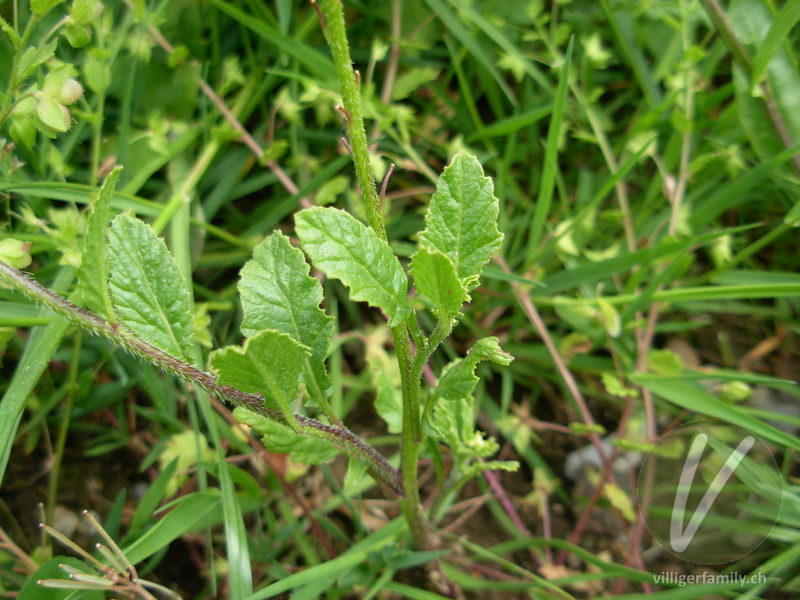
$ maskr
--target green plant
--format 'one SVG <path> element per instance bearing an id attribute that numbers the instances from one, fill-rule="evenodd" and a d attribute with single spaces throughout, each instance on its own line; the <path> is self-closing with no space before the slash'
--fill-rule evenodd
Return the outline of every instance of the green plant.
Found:
<path id="1" fill-rule="evenodd" d="M 407 274 L 387 242 L 381 206 L 371 174 L 358 92 L 348 53 L 341 4 L 325 2 L 327 33 L 342 84 L 354 158 L 364 196 L 371 229 L 340 209 L 319 207 L 305 209 L 295 216 L 295 228 L 303 249 L 320 272 L 345 284 L 352 299 L 382 310 L 392 331 L 402 386 L 398 404 L 391 401 L 378 408 L 387 420 L 402 412 L 401 473 L 379 453 L 346 429 L 328 401 L 331 386 L 325 364 L 334 324 L 319 306 L 324 297 L 319 280 L 309 275 L 305 256 L 279 231 L 270 235 L 254 250 L 254 258 L 243 267 L 239 287 L 245 315 L 241 331 L 248 337 L 244 345 L 219 349 L 208 358 L 215 377 L 201 370 L 193 359 L 192 314 L 187 285 L 165 245 L 145 223 L 124 214 L 111 219 L 110 200 L 121 169 L 114 170 L 105 181 L 89 218 L 78 279 L 85 310 L 38 285 L 4 262 L 0 262 L 0 274 L 8 285 L 93 334 L 102 336 L 152 364 L 217 397 L 237 405 L 236 418 L 260 431 L 268 449 L 292 454 L 296 461 L 314 464 L 330 459 L 338 448 L 365 463 L 370 473 L 388 490 L 398 495 L 418 548 L 433 548 L 418 491 L 418 449 L 424 438 L 450 446 L 455 463 L 452 485 L 457 487 L 483 469 L 516 469 L 515 462 L 482 462 L 497 450 L 497 443 L 475 430 L 472 394 L 478 381 L 475 366 L 484 359 L 506 366 L 513 358 L 501 350 L 496 338 L 481 339 L 465 358 L 447 364 L 437 385 L 423 397 L 422 372 L 429 359 L 458 322 L 485 265 L 500 246 L 502 237 L 496 225 L 499 208 L 491 184 L 476 158 L 463 153 L 455 156 L 440 178 L 425 218 L 426 227 L 409 265 L 416 288 L 437 324 L 426 336 L 408 296 Z M 326 423 L 292 411 L 298 397 L 308 407 L 316 407 Z"/>
<path id="2" fill-rule="evenodd" d="M 786 1 L 779 10 L 767 0 L 633 2 L 622 0 L 511 3 L 452 0 L 344 1 L 352 56 L 348 56 L 340 3 L 239 0 L 131 2 L 107 2 L 87 45 L 74 51 L 64 43 L 12 95 L 12 102 L 41 87 L 60 63 L 74 65 L 86 94 L 70 107 L 73 127 L 57 136 L 34 129 L 35 143 L 0 148 L 0 199 L 4 220 L 0 249 L 16 269 L 29 268 L 39 282 L 121 330 L 114 293 L 92 285 L 93 305 L 72 290 L 82 254 L 100 255 L 109 249 L 97 231 L 111 223 L 122 255 L 130 250 L 130 235 L 148 228 L 118 213 L 132 212 L 167 242 L 174 279 L 186 281 L 188 303 L 173 293 L 179 329 L 157 342 L 180 354 L 187 329 L 195 342 L 176 367 L 209 365 L 207 351 L 219 346 L 217 375 L 274 357 L 266 347 L 303 361 L 273 381 L 297 381 L 303 406 L 287 392 L 269 397 L 271 419 L 238 409 L 239 425 L 227 408 L 196 385 L 188 386 L 11 292 L 0 288 L 0 345 L 6 347 L 0 379 L 0 473 L 5 473 L 0 512 L 0 585 L 13 592 L 47 574 L 34 574 L 50 557 L 46 541 L 35 542 L 28 498 L 14 493 L 32 471 L 46 473 L 45 511 L 93 508 L 141 574 L 191 597 L 265 598 L 290 591 L 299 598 L 450 595 L 538 598 L 645 592 L 690 598 L 797 590 L 798 553 L 793 480 L 798 444 L 796 419 L 750 401 L 766 388 L 791 408 L 798 327 L 798 263 L 791 235 L 797 221 L 797 0 Z M 705 415 L 736 423 L 769 443 L 781 466 L 783 511 L 763 547 L 720 572 L 764 572 L 769 581 L 686 586 L 654 578 L 667 559 L 648 534 L 641 505 L 627 484 L 638 477 L 627 457 L 648 452 L 667 427 Z M 414 348 L 427 354 L 462 295 L 377 297 L 385 319 L 332 276 L 307 277 L 306 256 L 274 228 L 323 236 L 323 208 L 291 217 L 299 209 L 336 203 L 388 244 L 418 289 L 468 291 L 470 304 L 418 377 Z M 442 159 L 478 156 L 501 201 L 496 219 L 504 240 L 475 290 L 450 271 L 424 230 L 430 195 L 459 172 Z M 239 287 L 274 271 L 279 258 L 304 270 L 293 289 L 307 301 L 311 330 L 292 335 L 262 318 L 265 286 Z M 0 35 L 0 79 L 6 91 L 13 56 L 57 39 L 49 31 L 75 9 L 63 3 L 39 21 L 25 48 Z M 525 465 L 516 472 L 478 472 L 496 446 L 474 427 L 476 413 L 482 428 L 500 441 L 499 459 L 514 458 Z M 731 533 L 770 527 L 775 515 L 754 502 L 752 518 L 715 521 Z M 21 39 L 31 15 L 26 2 L 0 1 L 0 12 Z M 74 469 L 93 470 L 105 488 L 76 506 Z M 367 440 L 339 440 L 361 459 L 325 462 L 344 423 Z M 576 481 L 561 466 L 584 450 L 594 450 L 598 464 Z M 399 517 L 394 504 L 416 473 L 415 454 L 420 458 L 420 504 L 406 494 Z M 475 363 L 497 353 L 492 337 L 517 359 L 505 368 Z M 96 189 L 115 163 L 125 166 L 104 184 L 112 206 L 102 218 Z M 77 287 L 101 280 L 102 261 L 87 261 Z M 187 555 L 194 557 L 179 583 L 164 571 Z M 298 437 L 294 412 L 332 429 L 323 431 L 312 421 Z M 408 521 L 421 542 L 438 550 L 410 550 Z M 37 118 L 10 111 L 2 131 L 11 141 L 14 118 Z M 444 279 L 426 282 L 426 265 L 445 269 Z M 286 459 L 286 454 L 320 465 L 310 470 Z M 327 360 L 320 361 L 320 339 L 330 335 Z M 402 424 L 416 409 L 421 431 Z M 239 346 L 243 306 L 247 344 Z M 122 479 L 110 466 L 130 465 Z M 397 322 L 407 308 L 417 317 Z M 49 513 L 34 519 L 57 525 Z M 264 402 L 245 392 L 239 400 Z"/>
<path id="3" fill-rule="evenodd" d="M 214 352 L 209 359 L 216 378 L 191 364 L 193 316 L 188 307 L 188 291 L 167 248 L 144 223 L 123 214 L 115 218 L 107 229 L 110 195 L 119 170 L 107 179 L 91 213 L 78 286 L 90 313 L 42 287 L 2 261 L 0 271 L 6 284 L 92 333 L 101 336 L 183 380 L 243 409 L 236 417 L 262 432 L 268 449 L 291 453 L 301 462 L 314 464 L 331 458 L 329 441 L 362 461 L 386 488 L 414 501 L 407 509 L 419 545 L 429 546 L 416 490 L 416 448 L 422 439 L 420 388 L 422 371 L 429 357 L 453 328 L 483 266 L 502 239 L 488 215 L 497 214 L 497 202 L 476 158 L 458 154 L 445 172 L 433 200 L 420 246 L 410 264 L 418 292 L 427 298 L 438 325 L 428 337 L 418 327 L 416 314 L 409 304 L 405 272 L 386 241 L 345 212 L 332 208 L 311 208 L 298 213 L 296 229 L 303 247 L 319 270 L 347 285 L 353 298 L 382 310 L 399 336 L 409 329 L 419 351 L 400 360 L 400 368 L 408 370 L 401 406 L 385 406 L 384 411 L 403 411 L 404 433 L 402 479 L 381 455 L 343 427 L 327 400 L 330 386 L 324 364 L 333 326 L 320 307 L 322 291 L 319 281 L 309 275 L 304 257 L 282 233 L 273 233 L 256 248 L 254 259 L 243 268 L 240 289 L 246 317 L 241 328 L 248 338 L 243 347 L 229 347 Z M 497 446 L 474 431 L 470 398 L 477 381 L 475 366 L 482 359 L 508 365 L 512 358 L 502 351 L 493 337 L 479 342 L 467 358 L 450 364 L 426 402 L 427 436 L 451 445 L 463 469 L 511 467 L 511 463 L 474 463 L 476 459 L 492 454 Z M 307 394 L 308 405 L 317 406 L 330 423 L 323 423 L 292 412 L 292 403 Z"/>
<path id="4" fill-rule="evenodd" d="M 80 99 L 83 94 L 83 87 L 75 78 L 78 72 L 72 64 L 54 60 L 59 34 L 63 35 L 72 47 L 80 48 L 88 44 L 92 36 L 90 24 L 98 18 L 103 10 L 103 4 L 97 0 L 78 0 L 72 3 L 67 14 L 55 22 L 45 36 L 34 45 L 30 43 L 33 33 L 46 17 L 63 0 L 41 0 L 30 2 L 31 16 L 20 35 L 18 26 L 13 26 L 0 17 L 0 27 L 12 42 L 14 51 L 9 73 L 7 88 L 0 98 L 0 129 L 8 119 L 11 123 L 9 130 L 14 141 L 30 150 L 34 145 L 37 132 L 51 138 L 69 130 L 72 125 L 72 115 L 67 107 Z M 32 77 L 42 71 L 46 72 L 39 80 L 31 82 Z"/>

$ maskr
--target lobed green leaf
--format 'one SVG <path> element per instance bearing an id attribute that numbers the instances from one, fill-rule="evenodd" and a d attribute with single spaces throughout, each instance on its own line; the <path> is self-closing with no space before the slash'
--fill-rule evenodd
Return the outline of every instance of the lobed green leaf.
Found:
<path id="1" fill-rule="evenodd" d="M 453 402 L 439 403 L 427 423 L 434 436 L 448 444 L 456 455 L 467 458 L 479 458 L 489 456 L 497 452 L 499 447 L 495 439 L 491 437 L 484 437 L 483 433 L 474 429 L 475 411 L 472 399 L 463 398 Z"/>
<path id="2" fill-rule="evenodd" d="M 20 74 L 20 81 L 23 81 L 33 74 L 36 68 L 49 60 L 54 56 L 57 45 L 57 40 L 53 40 L 39 47 L 30 47 L 25 50 L 20 59 L 18 70 Z"/>
<path id="3" fill-rule="evenodd" d="M 475 373 L 476 366 L 479 362 L 487 360 L 506 366 L 513 362 L 513 357 L 501 349 L 497 337 L 488 337 L 477 341 L 465 358 L 455 360 L 446 367 L 435 392 L 441 399 L 453 401 L 469 398 L 479 380 Z"/>
<path id="4" fill-rule="evenodd" d="M 349 288 L 352 300 L 365 302 L 384 311 L 388 317 L 390 326 L 395 326 L 405 321 L 411 313 L 407 298 L 407 278 L 398 260 L 387 243 L 380 239 L 375 232 L 344 211 L 333 208 L 314 207 L 302 211 L 296 215 L 296 231 L 301 240 L 303 248 L 311 258 L 315 266 L 332 278 L 339 280 Z"/>
<path id="5" fill-rule="evenodd" d="M 65 0 L 30 0 L 30 9 L 34 14 L 39 16 L 43 16 L 49 12 L 53 8 Z"/>
<path id="6" fill-rule="evenodd" d="M 224 385 L 229 385 L 248 393 L 263 395 L 266 407 L 279 409 L 285 416 L 289 423 L 296 424 L 290 404 L 299 396 L 299 381 L 309 350 L 286 334 L 273 330 L 265 330 L 246 340 L 244 347 L 230 346 L 216 351 L 211 354 L 209 361 L 212 368 L 218 375 L 219 382 Z"/>
<path id="7" fill-rule="evenodd" d="M 411 269 L 415 284 L 419 292 L 430 298 L 440 319 L 456 316 L 463 304 L 469 300 L 469 294 L 466 288 L 459 278 L 452 260 L 440 251 L 435 249 L 429 249 L 423 246 L 412 258 Z"/>
<path id="8" fill-rule="evenodd" d="M 108 286 L 109 268 L 108 245 L 106 241 L 106 231 L 111 220 L 111 199 L 123 167 L 117 167 L 112 170 L 103 183 L 91 210 L 88 220 L 86 237 L 84 243 L 81 263 L 77 273 L 80 288 L 86 307 L 113 322 L 117 320 L 112 304 Z"/>
<path id="9" fill-rule="evenodd" d="M 190 310 L 189 291 L 174 259 L 169 252 L 163 240 L 157 237 L 150 227 L 141 221 L 127 215 L 120 215 L 113 220 L 109 232 L 109 246 L 111 265 L 109 286 L 115 310 L 121 322 L 139 337 L 172 356 L 188 360 L 191 355 L 193 317 Z"/>
<path id="10" fill-rule="evenodd" d="M 500 204 L 493 194 L 492 180 L 484 175 L 481 165 L 474 156 L 459 152 L 444 170 L 437 183 L 426 217 L 426 228 L 420 235 L 423 245 L 440 251 L 451 259 L 458 275 L 469 291 L 476 286 L 483 267 L 500 247 L 503 237 L 496 227 Z"/>
<path id="11" fill-rule="evenodd" d="M 327 441 L 296 432 L 284 425 L 241 407 L 237 407 L 233 412 L 234 417 L 241 423 L 251 426 L 263 435 L 262 441 L 267 449 L 272 452 L 290 454 L 293 461 L 303 464 L 310 465 L 320 464 L 328 461 L 340 453 L 339 449 Z"/>
<path id="12" fill-rule="evenodd" d="M 239 288 L 244 314 L 241 330 L 245 336 L 250 337 L 263 330 L 270 329 L 285 333 L 297 342 L 307 347 L 311 351 L 305 361 L 304 370 L 301 377 L 312 399 L 320 402 L 330 395 L 332 385 L 326 371 L 325 362 L 333 329 L 333 319 L 325 314 L 320 305 L 323 299 L 322 287 L 317 279 L 309 275 L 309 267 L 302 252 L 292 246 L 287 237 L 276 231 L 254 249 L 253 258 L 242 268 Z"/>

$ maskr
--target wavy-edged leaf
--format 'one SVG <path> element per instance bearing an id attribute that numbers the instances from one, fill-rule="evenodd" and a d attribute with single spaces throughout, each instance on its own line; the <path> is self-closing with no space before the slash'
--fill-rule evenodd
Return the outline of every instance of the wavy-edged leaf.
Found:
<path id="1" fill-rule="evenodd" d="M 497 337 L 488 337 L 477 341 L 465 358 L 456 360 L 447 366 L 436 389 L 436 393 L 441 399 L 453 401 L 469 398 L 479 380 L 475 374 L 475 370 L 478 363 L 487 360 L 505 366 L 509 365 L 515 358 L 501 349 Z"/>
<path id="2" fill-rule="evenodd" d="M 57 40 L 54 39 L 49 42 L 38 47 L 28 47 L 22 55 L 19 62 L 18 71 L 20 74 L 20 81 L 24 80 L 34 73 L 35 69 L 49 60 L 55 53 L 57 46 Z"/>
<path id="3" fill-rule="evenodd" d="M 279 409 L 286 417 L 289 423 L 296 423 L 290 405 L 299 396 L 299 381 L 309 350 L 286 334 L 273 330 L 265 330 L 247 339 L 243 347 L 231 346 L 212 352 L 209 363 L 218 376 L 219 383 L 229 385 L 248 393 L 263 395 L 266 407 Z"/>
<path id="4" fill-rule="evenodd" d="M 330 394 L 332 384 L 327 374 L 325 364 L 329 343 L 333 330 L 333 319 L 325 314 L 320 305 L 323 299 L 322 287 L 317 279 L 309 275 L 309 267 L 302 252 L 292 246 L 287 237 L 276 231 L 254 249 L 253 258 L 242 268 L 239 288 L 244 314 L 241 330 L 244 335 L 249 337 L 262 330 L 271 329 L 285 333 L 301 344 L 309 348 L 310 353 L 305 362 L 302 379 L 312 399 L 320 402 Z"/>
<path id="5" fill-rule="evenodd" d="M 469 300 L 469 294 L 465 286 L 459 278 L 451 259 L 439 250 L 423 247 L 412 257 L 411 270 L 417 290 L 432 300 L 438 316 L 442 319 L 457 315 L 462 305 Z"/>
<path id="6" fill-rule="evenodd" d="M 463 398 L 454 402 L 440 403 L 435 409 L 427 424 L 434 436 L 448 444 L 457 456 L 478 458 L 489 456 L 497 452 L 499 447 L 495 439 L 491 437 L 485 437 L 483 432 L 475 430 L 475 410 L 472 399 Z"/>
<path id="7" fill-rule="evenodd" d="M 375 232 L 344 211 L 333 208 L 314 207 L 302 211 L 295 216 L 296 231 L 301 240 L 303 249 L 311 258 L 315 266 L 332 278 L 342 281 L 350 290 L 350 295 L 353 300 L 365 302 L 384 311 L 389 318 L 389 326 L 395 326 L 406 320 L 411 311 L 406 297 L 408 281 L 401 265 L 389 246 L 377 236 Z"/>
<path id="8" fill-rule="evenodd" d="M 170 355 L 187 360 L 191 354 L 193 317 L 190 310 L 189 292 L 175 261 L 162 239 L 158 238 L 150 227 L 143 222 L 127 215 L 119 215 L 112 222 L 109 232 L 109 246 L 111 265 L 109 286 L 115 311 L 121 322 L 139 337 Z"/>
<path id="9" fill-rule="evenodd" d="M 81 263 L 77 273 L 80 288 L 86 307 L 112 321 L 117 320 L 112 304 L 108 286 L 109 270 L 108 246 L 105 234 L 111 220 L 111 200 L 122 169 L 119 165 L 111 171 L 104 181 L 98 193 L 97 198 L 92 207 L 88 222 Z"/>
<path id="10" fill-rule="evenodd" d="M 469 291 L 476 287 L 482 268 L 500 247 L 503 237 L 496 227 L 500 204 L 493 194 L 493 184 L 491 179 L 485 176 L 481 165 L 474 156 L 464 153 L 458 153 L 444 170 L 437 183 L 426 217 L 426 228 L 420 235 L 423 245 L 439 250 L 451 259 L 458 275 Z"/>
<path id="11" fill-rule="evenodd" d="M 297 433 L 288 427 L 241 407 L 237 407 L 233 412 L 234 417 L 241 423 L 251 426 L 263 435 L 262 441 L 267 449 L 272 452 L 290 454 L 293 461 L 308 465 L 314 465 L 327 462 L 342 451 L 325 440 Z"/>

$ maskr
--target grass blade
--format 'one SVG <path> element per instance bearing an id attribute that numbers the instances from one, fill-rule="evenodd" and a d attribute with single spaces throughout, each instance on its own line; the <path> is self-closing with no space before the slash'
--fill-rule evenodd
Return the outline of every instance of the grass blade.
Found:
<path id="1" fill-rule="evenodd" d="M 0 482 L 2 482 L 11 452 L 26 400 L 30 396 L 53 355 L 59 347 L 61 341 L 69 326 L 69 322 L 60 318 L 55 318 L 43 328 L 38 328 L 33 332 L 6 392 L 0 402 Z M 73 269 L 62 269 L 53 285 L 53 289 L 64 289 L 69 285 L 75 275 Z M 41 311 L 46 315 L 50 311 Z"/>
<path id="2" fill-rule="evenodd" d="M 475 36 L 462 25 L 458 18 L 446 5 L 442 0 L 425 0 L 426 3 L 452 35 L 463 45 L 482 67 L 486 69 L 512 104 L 517 105 L 517 97 L 491 59 L 477 40 Z"/>
<path id="3" fill-rule="evenodd" d="M 766 71 L 769 63 L 778 49 L 787 39 L 788 34 L 800 19 L 800 0 L 791 0 L 780 9 L 753 60 L 751 75 L 751 87 L 755 87 L 760 82 Z"/>
<path id="4" fill-rule="evenodd" d="M 545 221 L 550 211 L 555 183 L 558 157 L 558 148 L 566 108 L 569 77 L 574 38 L 571 38 L 569 44 L 561 70 L 550 121 L 537 202 L 531 227 L 526 265 L 530 265 L 539 246 Z"/>

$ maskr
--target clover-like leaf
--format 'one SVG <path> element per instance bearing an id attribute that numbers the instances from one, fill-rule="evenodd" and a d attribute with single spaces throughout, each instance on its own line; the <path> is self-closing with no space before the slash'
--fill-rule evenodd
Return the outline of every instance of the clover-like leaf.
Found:
<path id="1" fill-rule="evenodd" d="M 109 247 L 111 262 L 109 286 L 115 311 L 121 322 L 139 337 L 170 355 L 187 360 L 191 355 L 193 317 L 190 308 L 188 288 L 173 257 L 169 252 L 163 240 L 157 237 L 151 228 L 142 221 L 123 214 L 114 219 L 109 230 Z"/>
<path id="2" fill-rule="evenodd" d="M 500 349 L 497 337 L 488 337 L 477 341 L 465 358 L 455 360 L 446 367 L 444 372 L 435 391 L 441 399 L 455 401 L 470 397 L 479 380 L 475 374 L 475 370 L 478 363 L 486 360 L 506 366 L 513 361 L 513 356 Z"/>
<path id="3" fill-rule="evenodd" d="M 452 260 L 459 278 L 463 281 L 468 290 L 476 288 L 482 268 L 500 247 L 503 237 L 496 227 L 500 204 L 493 194 L 493 184 L 491 179 L 485 176 L 481 165 L 474 156 L 459 152 L 444 170 L 437 183 L 436 190 L 431 199 L 426 219 L 426 228 L 420 235 L 422 244 L 442 252 Z"/>
<path id="4" fill-rule="evenodd" d="M 411 270 L 417 290 L 432 300 L 439 317 L 443 319 L 457 315 L 462 305 L 469 300 L 469 294 L 465 286 L 459 278 L 451 259 L 439 250 L 423 247 L 412 257 Z"/>
<path id="5" fill-rule="evenodd" d="M 309 255 L 315 266 L 332 278 L 338 279 L 350 289 L 350 295 L 353 300 L 365 302 L 384 311 L 389 318 L 389 326 L 395 326 L 407 320 L 411 310 L 406 296 L 408 281 L 400 263 L 387 243 L 380 239 L 375 232 L 344 211 L 333 208 L 314 207 L 302 211 L 295 216 L 296 230 L 301 240 L 303 249 Z"/>
<path id="6" fill-rule="evenodd" d="M 247 339 L 244 346 L 229 346 L 211 353 L 209 362 L 222 385 L 229 385 L 247 393 L 263 395 L 267 408 L 275 408 L 280 410 L 291 425 L 298 426 L 291 410 L 291 405 L 299 395 L 299 381 L 309 350 L 286 334 L 273 330 L 265 330 Z"/>
<path id="7" fill-rule="evenodd" d="M 310 353 L 306 359 L 302 379 L 311 398 L 318 402 L 323 401 L 331 392 L 331 383 L 326 371 L 325 362 L 333 329 L 333 319 L 325 314 L 320 305 L 323 299 L 322 287 L 317 279 L 309 275 L 309 266 L 300 250 L 293 247 L 285 236 L 276 231 L 254 249 L 253 258 L 242 268 L 239 288 L 244 314 L 241 330 L 246 337 L 265 329 L 272 329 L 288 334 L 292 339 L 309 348 Z"/>
<path id="8" fill-rule="evenodd" d="M 115 322 L 117 318 L 114 312 L 108 287 L 109 269 L 109 261 L 106 238 L 106 231 L 111 220 L 111 212 L 110 201 L 123 167 L 116 167 L 109 174 L 103 183 L 91 210 L 88 220 L 86 236 L 84 240 L 81 264 L 77 272 L 79 284 L 87 308 Z"/>
<path id="9" fill-rule="evenodd" d="M 262 441 L 267 449 L 273 452 L 290 454 L 292 460 L 299 463 L 310 465 L 314 465 L 326 462 L 338 454 L 340 450 L 327 441 L 298 433 L 288 427 L 241 407 L 237 407 L 233 412 L 234 417 L 241 423 L 251 426 L 263 436 Z"/>

